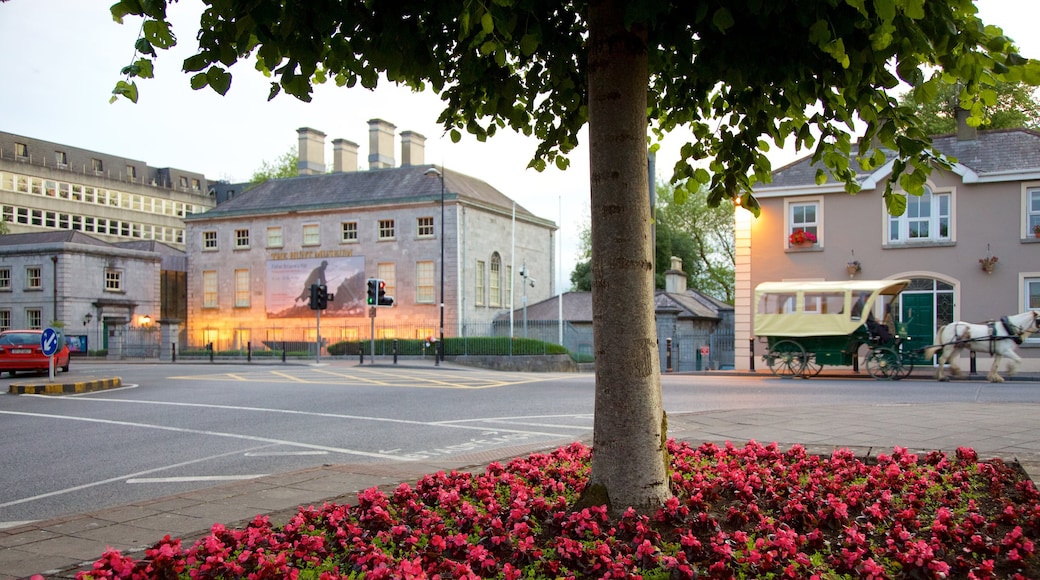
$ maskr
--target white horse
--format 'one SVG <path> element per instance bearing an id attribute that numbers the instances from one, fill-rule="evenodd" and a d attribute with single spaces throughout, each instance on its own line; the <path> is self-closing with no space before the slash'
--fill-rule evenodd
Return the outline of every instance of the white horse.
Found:
<path id="1" fill-rule="evenodd" d="M 984 324 L 969 323 L 960 321 L 942 326 L 938 333 L 939 344 L 927 347 L 924 351 L 925 358 L 929 358 L 941 349 L 942 353 L 939 358 L 936 379 L 940 381 L 948 380 L 943 371 L 943 365 L 948 361 L 953 375 L 959 375 L 961 371 L 956 362 L 956 356 L 964 349 L 993 355 L 993 362 L 987 377 L 990 382 L 1004 382 L 998 371 L 1002 358 L 1008 358 L 1008 376 L 1013 375 L 1021 359 L 1015 351 L 1015 347 L 1031 334 L 1039 332 L 1038 322 L 1040 312 L 1030 310 L 1015 315 L 1002 317 L 999 321 L 995 321 Z"/>

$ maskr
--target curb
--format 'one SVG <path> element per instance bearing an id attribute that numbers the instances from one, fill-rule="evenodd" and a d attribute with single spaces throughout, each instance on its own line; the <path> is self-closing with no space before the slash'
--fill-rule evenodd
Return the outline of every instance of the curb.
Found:
<path id="1" fill-rule="evenodd" d="M 121 377 L 99 379 L 70 383 L 13 383 L 9 385 L 9 394 L 40 394 L 53 395 L 91 392 L 121 387 Z"/>

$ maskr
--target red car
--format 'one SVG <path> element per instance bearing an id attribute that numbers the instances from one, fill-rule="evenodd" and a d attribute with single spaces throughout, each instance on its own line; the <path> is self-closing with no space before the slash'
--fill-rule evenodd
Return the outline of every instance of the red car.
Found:
<path id="1" fill-rule="evenodd" d="M 33 371 L 47 373 L 50 368 L 50 356 L 44 355 L 41 341 L 43 330 L 8 330 L 0 332 L 0 374 L 7 371 L 13 375 L 18 371 Z M 59 349 L 54 355 L 54 367 L 68 373 L 70 361 L 70 352 L 65 342 L 64 335 L 59 332 Z"/>

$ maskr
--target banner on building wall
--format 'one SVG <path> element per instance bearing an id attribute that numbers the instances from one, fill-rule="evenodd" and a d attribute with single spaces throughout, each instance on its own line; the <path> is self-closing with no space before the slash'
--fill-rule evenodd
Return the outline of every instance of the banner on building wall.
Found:
<path id="1" fill-rule="evenodd" d="M 316 313 L 309 308 L 310 286 L 314 284 L 325 284 L 327 292 L 335 296 L 322 315 L 333 317 L 361 317 L 365 315 L 366 283 L 363 257 L 330 257 L 320 259 L 272 260 L 267 262 L 266 281 L 266 310 L 268 318 L 294 318 L 313 317 Z"/>

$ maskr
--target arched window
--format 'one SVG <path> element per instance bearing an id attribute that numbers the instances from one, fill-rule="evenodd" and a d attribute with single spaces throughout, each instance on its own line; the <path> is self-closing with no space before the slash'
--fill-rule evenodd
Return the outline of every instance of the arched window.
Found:
<path id="1" fill-rule="evenodd" d="M 951 240 L 951 218 L 952 194 L 944 192 L 933 192 L 930 187 L 925 187 L 924 192 L 921 196 L 907 195 L 907 207 L 902 216 L 889 216 L 888 244 L 898 244 L 918 242 L 935 242 Z"/>
<path id="2" fill-rule="evenodd" d="M 501 256 L 496 252 L 491 255 L 490 269 L 489 290 L 490 290 L 489 305 L 493 307 L 501 307 L 502 303 Z"/>

